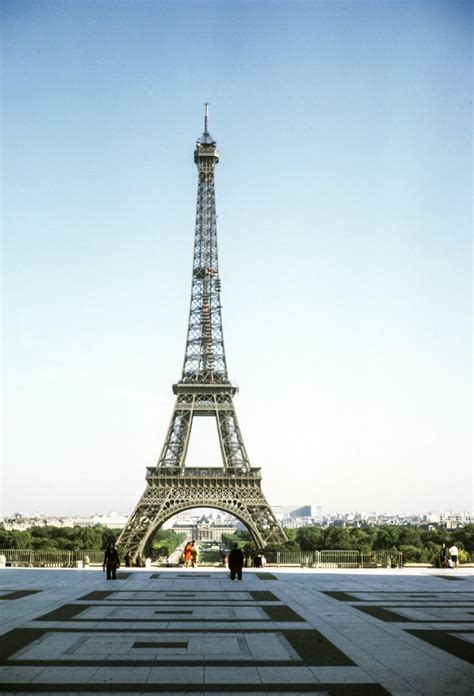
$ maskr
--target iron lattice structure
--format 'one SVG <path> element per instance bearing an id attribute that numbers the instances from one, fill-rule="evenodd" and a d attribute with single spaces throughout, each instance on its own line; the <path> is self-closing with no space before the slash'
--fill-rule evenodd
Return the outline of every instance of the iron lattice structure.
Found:
<path id="1" fill-rule="evenodd" d="M 239 519 L 248 529 L 257 548 L 264 548 L 267 544 L 285 542 L 286 538 L 261 490 L 261 469 L 251 467 L 232 400 L 238 389 L 228 379 L 223 336 L 220 298 L 221 282 L 219 277 L 214 174 L 219 158 L 217 147 L 208 130 L 208 109 L 206 103 L 204 132 L 197 142 L 193 157 L 198 169 L 198 187 L 190 309 L 185 354 L 181 380 L 173 386 L 176 401 L 162 450 L 156 466 L 147 468 L 146 489 L 121 534 L 117 543 L 134 558 L 144 553 L 147 544 L 166 520 L 179 512 L 196 507 L 213 507 L 229 513 Z M 185 463 L 194 417 L 215 417 L 223 467 L 186 467 Z"/>

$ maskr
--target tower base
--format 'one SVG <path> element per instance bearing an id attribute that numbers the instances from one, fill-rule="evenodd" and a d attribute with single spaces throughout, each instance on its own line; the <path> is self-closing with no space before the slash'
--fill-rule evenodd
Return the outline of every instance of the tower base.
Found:
<path id="1" fill-rule="evenodd" d="M 241 521 L 250 533 L 256 548 L 262 549 L 272 543 L 284 543 L 287 539 L 260 488 L 261 482 L 260 468 L 251 468 L 246 470 L 213 468 L 161 468 L 148 468 L 147 486 L 140 500 L 118 540 L 118 544 L 134 559 L 138 556 L 144 554 L 145 548 L 156 532 L 168 519 L 180 512 L 197 507 L 206 507 L 215 508 L 228 513 Z"/>

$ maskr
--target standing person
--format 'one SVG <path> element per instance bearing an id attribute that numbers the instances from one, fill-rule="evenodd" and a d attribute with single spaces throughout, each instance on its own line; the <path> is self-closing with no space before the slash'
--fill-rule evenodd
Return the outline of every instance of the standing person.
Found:
<path id="1" fill-rule="evenodd" d="M 124 558 L 125 562 L 125 567 L 129 568 L 130 567 L 130 563 L 131 557 L 130 559 L 130 554 L 131 553 L 127 552 Z"/>
<path id="2" fill-rule="evenodd" d="M 449 549 L 450 557 L 452 562 L 455 569 L 458 568 L 458 554 L 459 556 L 458 548 L 454 543 Z"/>
<path id="3" fill-rule="evenodd" d="M 116 579 L 116 572 L 120 565 L 120 563 L 117 549 L 115 548 L 115 544 L 112 540 L 108 545 L 108 546 L 105 552 L 103 564 L 103 570 L 107 569 L 106 570 L 107 574 L 107 580 L 112 579 Z"/>
<path id="4" fill-rule="evenodd" d="M 445 543 L 443 541 L 439 554 L 439 563 L 441 568 L 445 568 L 448 566 L 447 559 L 447 555 L 448 551 Z"/>
<path id="5" fill-rule="evenodd" d="M 184 549 L 184 566 L 189 568 L 189 564 L 192 563 L 192 547 L 191 542 L 187 542 Z"/>
<path id="6" fill-rule="evenodd" d="M 196 567 L 197 563 L 198 550 L 194 540 L 192 540 L 191 545 L 191 558 L 192 568 Z"/>
<path id="7" fill-rule="evenodd" d="M 229 554 L 228 559 L 228 566 L 230 570 L 230 576 L 231 580 L 235 580 L 235 576 L 237 573 L 238 580 L 242 580 L 242 570 L 244 563 L 244 556 L 242 551 L 238 548 L 238 544 L 234 542 L 234 545 Z"/>

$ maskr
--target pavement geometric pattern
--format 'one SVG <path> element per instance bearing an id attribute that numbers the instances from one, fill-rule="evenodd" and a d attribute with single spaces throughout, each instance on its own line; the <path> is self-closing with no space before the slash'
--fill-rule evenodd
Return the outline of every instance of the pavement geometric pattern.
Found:
<path id="1" fill-rule="evenodd" d="M 244 571 L 243 581 L 231 581 L 225 569 L 200 569 L 119 572 L 117 581 L 106 581 L 100 570 L 5 569 L 0 572 L 0 607 L 2 615 L 0 658 L 0 694 L 48 693 L 89 694 L 98 693 L 159 694 L 317 694 L 330 696 L 392 694 L 472 694 L 474 685 L 474 573 L 457 571 L 456 583 L 446 582 L 455 576 L 438 576 L 433 571 L 369 570 L 272 569 L 268 572 Z"/>

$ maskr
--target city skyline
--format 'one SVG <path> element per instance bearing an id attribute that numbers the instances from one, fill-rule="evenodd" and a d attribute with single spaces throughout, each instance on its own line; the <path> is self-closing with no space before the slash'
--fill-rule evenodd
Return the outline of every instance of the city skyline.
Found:
<path id="1" fill-rule="evenodd" d="M 472 92 L 470 78 L 472 8 L 464 2 L 360 3 L 123 3 L 113 8 L 104 3 L 20 2 L 3 3 L 4 273 L 2 499 L 1 516 L 22 509 L 49 508 L 61 514 L 133 507 L 144 487 L 145 467 L 156 464 L 173 403 L 171 388 L 182 367 L 189 300 L 197 181 L 192 149 L 202 130 L 202 102 L 210 102 L 210 130 L 220 150 L 216 189 L 224 332 L 230 377 L 241 387 L 235 402 L 252 465 L 262 468 L 263 490 L 271 504 L 308 499 L 325 500 L 327 509 L 472 510 L 470 233 L 472 184 L 470 169 Z M 192 435 L 188 464 L 219 462 L 216 434 L 200 422 Z"/>

